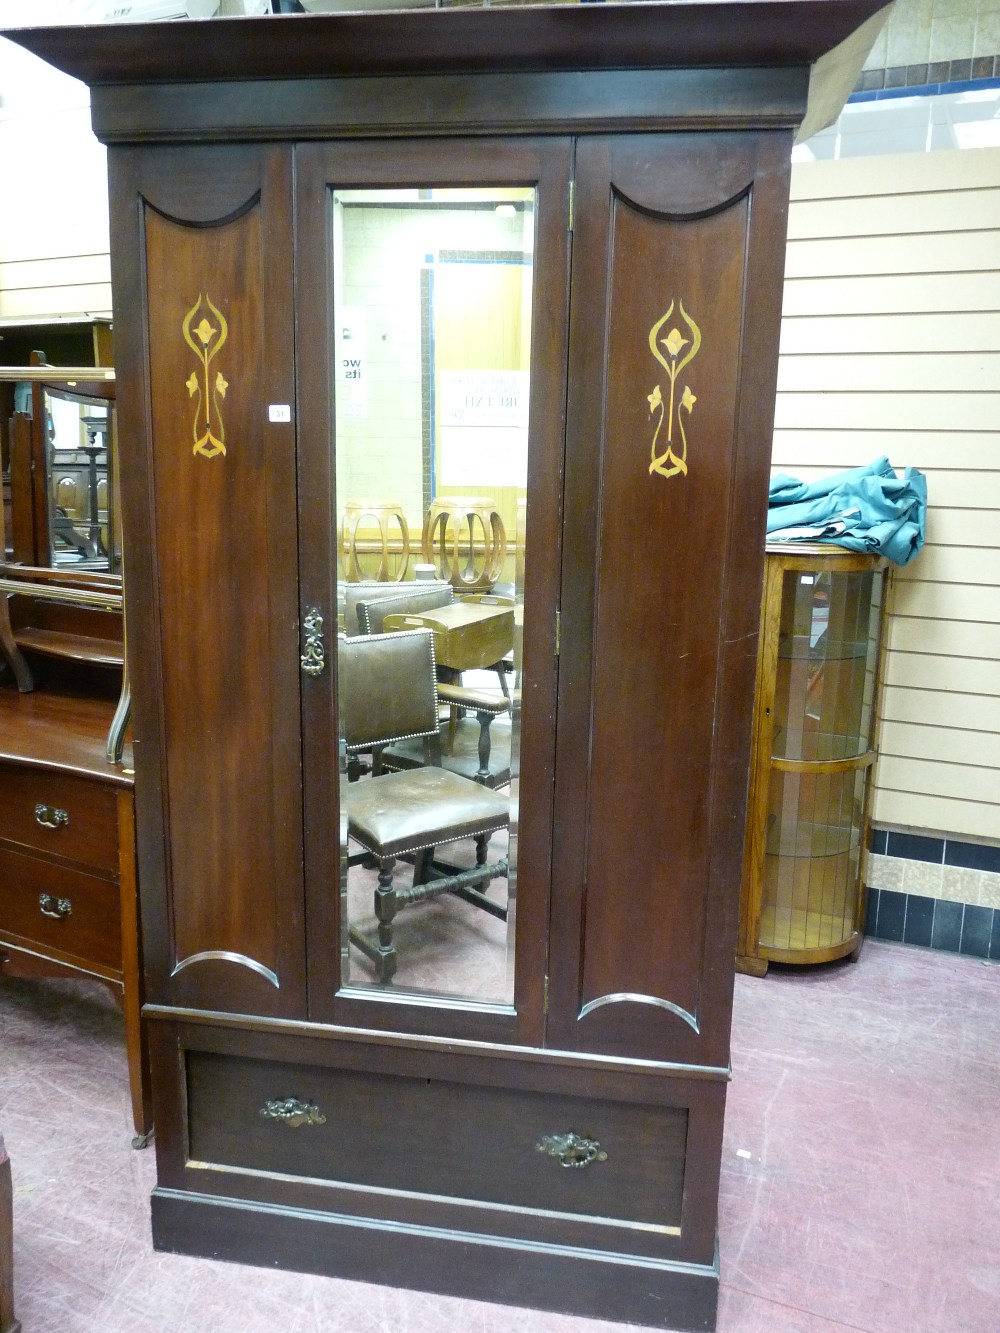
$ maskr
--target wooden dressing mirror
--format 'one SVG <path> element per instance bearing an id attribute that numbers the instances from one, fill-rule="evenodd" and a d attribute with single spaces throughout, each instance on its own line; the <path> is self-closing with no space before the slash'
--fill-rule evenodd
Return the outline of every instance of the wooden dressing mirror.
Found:
<path id="1" fill-rule="evenodd" d="M 46 680 L 66 670 L 102 676 L 108 667 L 122 672 L 121 703 L 108 741 L 109 757 L 120 755 L 127 712 L 128 689 L 125 677 L 120 509 L 117 494 L 117 443 L 114 369 L 106 367 L 54 367 L 34 352 L 28 366 L 0 366 L 0 384 L 21 385 L 2 434 L 3 508 L 0 524 L 0 659 L 12 671 L 20 692 L 32 691 L 40 673 Z M 117 691 L 117 677 L 112 673 L 106 684 Z"/>

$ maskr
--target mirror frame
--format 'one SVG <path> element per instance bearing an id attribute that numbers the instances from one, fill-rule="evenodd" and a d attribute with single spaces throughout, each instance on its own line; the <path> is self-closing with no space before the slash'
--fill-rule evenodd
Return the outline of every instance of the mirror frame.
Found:
<path id="1" fill-rule="evenodd" d="M 120 611 L 122 604 L 122 575 L 92 570 L 77 570 L 9 560 L 5 548 L 0 554 L 0 579 L 4 585 L 10 583 L 31 584 L 35 596 L 51 596 Z M 76 390 L 81 399 L 102 399 L 115 402 L 115 370 L 110 367 L 57 367 L 42 363 L 25 366 L 0 366 L 0 383 L 32 383 L 33 409 L 37 411 L 41 394 L 46 387 Z M 38 530 L 37 516 L 43 510 L 36 490 L 48 485 L 47 470 L 36 467 L 33 472 L 30 494 L 33 530 Z M 48 490 L 41 499 L 47 513 Z M 11 477 L 11 505 L 16 504 Z M 110 503 L 118 507 L 113 490 Z M 19 589 L 5 588 L 9 592 Z"/>

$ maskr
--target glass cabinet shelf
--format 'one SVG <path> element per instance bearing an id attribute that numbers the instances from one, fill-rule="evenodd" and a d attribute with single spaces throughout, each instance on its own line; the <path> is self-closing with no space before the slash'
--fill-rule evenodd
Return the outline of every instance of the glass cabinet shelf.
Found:
<path id="1" fill-rule="evenodd" d="M 738 967 L 762 975 L 770 962 L 809 963 L 826 961 L 859 951 L 864 913 L 862 874 L 875 751 L 875 728 L 887 562 L 881 558 L 829 547 L 768 547 L 763 601 Z"/>

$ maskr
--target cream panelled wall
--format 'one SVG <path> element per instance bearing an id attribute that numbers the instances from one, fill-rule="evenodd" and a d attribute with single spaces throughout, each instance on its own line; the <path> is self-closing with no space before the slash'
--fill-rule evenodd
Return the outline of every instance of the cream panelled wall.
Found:
<path id="1" fill-rule="evenodd" d="M 881 741 L 873 815 L 876 823 L 984 839 L 1000 839 L 1000 148 L 797 164 L 793 174 L 773 466 L 809 479 L 886 454 L 897 469 L 910 465 L 927 473 L 930 499 L 926 547 L 911 565 L 897 572 L 894 608 L 889 624 Z"/>
<path id="2" fill-rule="evenodd" d="M 0 209 L 0 320 L 35 321 L 57 316 L 111 315 L 106 153 L 91 131 L 88 89 L 10 44 L 0 40 L 0 160 L 3 172 L 2 205 Z"/>

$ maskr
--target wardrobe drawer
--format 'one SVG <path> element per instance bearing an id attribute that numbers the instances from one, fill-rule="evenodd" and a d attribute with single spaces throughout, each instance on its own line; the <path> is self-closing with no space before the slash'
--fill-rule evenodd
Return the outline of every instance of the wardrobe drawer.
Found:
<path id="1" fill-rule="evenodd" d="M 672 1234 L 680 1227 L 687 1110 L 520 1090 L 472 1086 L 436 1079 L 296 1065 L 190 1050 L 186 1053 L 190 1160 L 392 1191 L 402 1191 L 500 1208 L 556 1213 L 581 1221 L 614 1222 Z M 572 1133 L 600 1147 L 577 1146 L 577 1154 L 595 1153 L 588 1165 L 563 1166 L 552 1139 Z M 288 1098 L 316 1108 L 312 1121 L 296 1124 L 282 1117 L 280 1104 Z"/>
<path id="2" fill-rule="evenodd" d="M 116 872 L 118 863 L 117 799 L 115 789 L 106 784 L 68 775 L 14 765 L 0 765 L 0 838 L 99 869 Z"/>
<path id="3" fill-rule="evenodd" d="M 36 946 L 41 951 L 54 950 L 84 962 L 121 969 L 121 943 L 120 896 L 117 883 L 58 866 L 50 862 L 0 847 L 0 931 Z"/>

